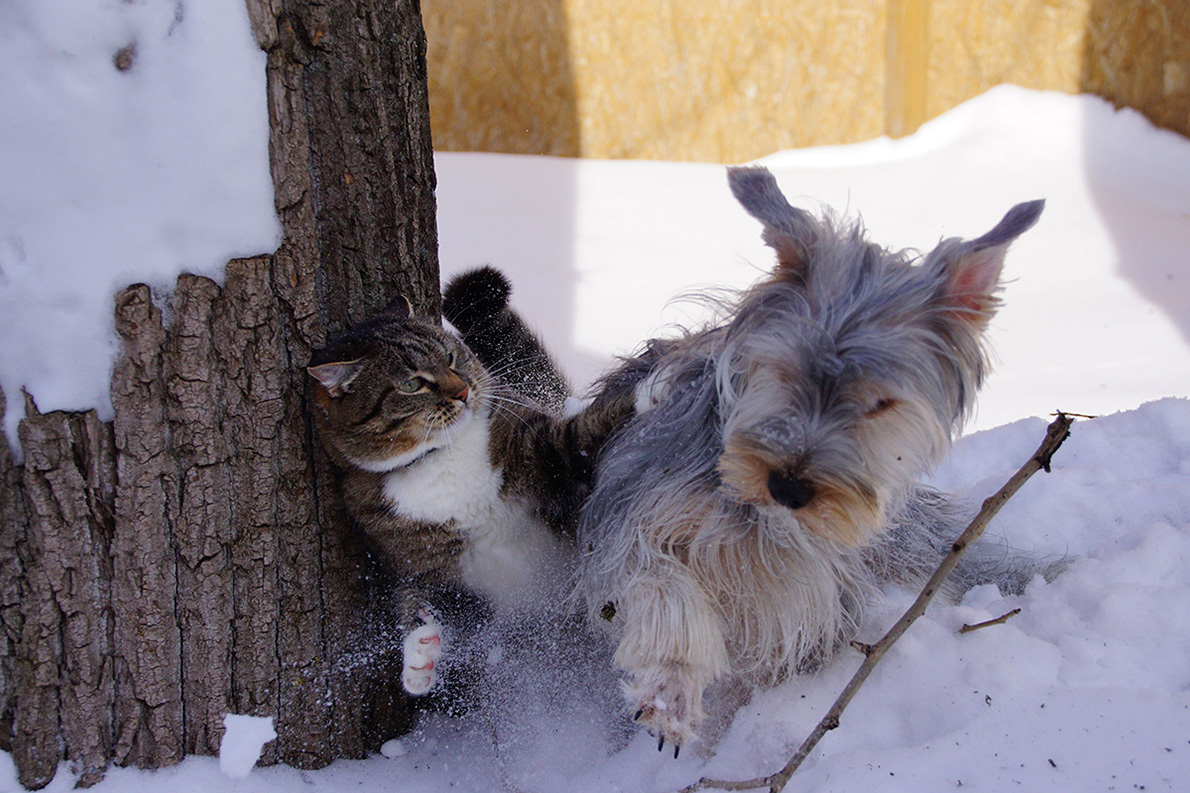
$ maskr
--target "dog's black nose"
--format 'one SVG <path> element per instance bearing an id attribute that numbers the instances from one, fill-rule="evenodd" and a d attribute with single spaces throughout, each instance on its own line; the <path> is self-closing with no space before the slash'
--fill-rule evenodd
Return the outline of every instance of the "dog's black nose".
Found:
<path id="1" fill-rule="evenodd" d="M 807 480 L 794 476 L 790 476 L 774 471 L 769 474 L 768 488 L 771 495 L 778 503 L 795 510 L 805 507 L 812 499 L 815 493 L 813 485 Z"/>

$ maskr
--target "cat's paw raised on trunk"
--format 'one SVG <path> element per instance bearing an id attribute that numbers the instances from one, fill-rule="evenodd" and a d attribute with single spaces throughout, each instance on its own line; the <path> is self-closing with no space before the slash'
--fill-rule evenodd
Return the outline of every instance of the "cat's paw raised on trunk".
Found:
<path id="1" fill-rule="evenodd" d="M 417 696 L 427 694 L 436 687 L 440 679 L 437 668 L 445 648 L 445 642 L 442 632 L 442 625 L 431 619 L 407 635 L 403 643 L 403 665 L 402 682 L 405 689 L 410 695 Z"/>

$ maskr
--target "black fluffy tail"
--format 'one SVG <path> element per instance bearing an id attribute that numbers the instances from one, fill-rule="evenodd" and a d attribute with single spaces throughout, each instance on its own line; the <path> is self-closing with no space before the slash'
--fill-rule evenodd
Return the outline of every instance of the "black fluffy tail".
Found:
<path id="1" fill-rule="evenodd" d="M 571 392 L 569 385 L 540 340 L 508 305 L 512 287 L 506 276 L 493 266 L 484 266 L 455 276 L 449 281 L 443 292 L 443 315 L 462 335 L 463 341 L 475 354 L 484 366 L 505 385 L 552 412 L 561 413 Z"/>

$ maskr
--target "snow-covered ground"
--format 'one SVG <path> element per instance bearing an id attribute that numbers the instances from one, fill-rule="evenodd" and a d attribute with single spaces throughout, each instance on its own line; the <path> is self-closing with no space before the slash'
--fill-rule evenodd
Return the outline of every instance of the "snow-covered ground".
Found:
<path id="1" fill-rule="evenodd" d="M 790 786 L 803 791 L 1184 790 L 1190 766 L 1190 400 L 1190 142 L 1098 100 L 1000 87 L 935 120 L 907 139 L 773 154 L 765 160 L 793 202 L 862 214 L 875 241 L 929 249 L 942 236 L 980 235 L 1016 202 L 1044 196 L 1048 209 L 1009 254 L 1004 306 L 990 332 L 999 367 L 982 396 L 973 429 L 934 476 L 937 484 L 979 497 L 993 491 L 1037 447 L 1052 409 L 1103 416 L 1078 422 L 1049 475 L 1040 474 L 1008 505 L 991 530 L 1025 549 L 1075 557 L 1066 573 L 1010 599 L 980 588 L 956 605 L 938 604 L 899 642 Z M 178 270 L 215 274 L 226 257 L 268 251 L 276 242 L 265 151 L 262 59 L 252 50 L 238 0 L 183 4 L 10 0 L 0 4 L 0 79 L 7 113 L 0 127 L 0 351 L 0 376 L 11 406 L 26 385 L 43 409 L 105 407 L 112 348 L 111 295 L 128 280 L 147 280 L 164 289 Z M 699 305 L 671 299 L 699 286 L 747 285 L 772 261 L 757 227 L 728 195 L 722 165 L 584 161 L 444 153 L 437 158 L 443 274 L 490 261 L 512 275 L 517 306 L 545 336 L 581 387 L 615 356 L 671 323 L 697 321 Z M 197 757 L 156 773 L 112 768 L 98 793 L 236 791 L 648 791 L 675 790 L 704 774 L 739 779 L 773 771 L 813 726 L 859 663 L 846 654 L 822 671 L 752 695 L 709 756 L 691 751 L 674 761 L 643 734 L 618 743 L 582 715 L 585 693 L 553 712 L 537 708 L 503 734 L 480 717 L 435 718 L 388 754 L 307 773 L 279 766 L 236 777 L 269 731 L 251 722 L 232 733 L 224 760 Z M 872 611 L 868 639 L 893 622 L 912 594 L 892 588 Z M 1022 612 L 1006 624 L 960 636 L 956 628 L 1013 610 Z M 130 71 L 114 69 L 112 54 L 135 39 L 138 53 Z M 8 757 L 0 754 L 0 791 L 18 790 Z M 65 766 L 49 790 L 66 791 L 74 782 Z M 529 662 L 524 673 L 546 678 L 559 670 Z"/>

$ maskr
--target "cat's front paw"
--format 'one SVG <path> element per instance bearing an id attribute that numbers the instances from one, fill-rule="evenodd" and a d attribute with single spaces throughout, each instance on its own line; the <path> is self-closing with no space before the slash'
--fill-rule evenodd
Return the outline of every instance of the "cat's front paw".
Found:
<path id="1" fill-rule="evenodd" d="M 700 676 L 684 665 L 670 663 L 634 672 L 632 681 L 625 684 L 624 691 L 631 707 L 635 708 L 634 719 L 658 739 L 659 751 L 667 744 L 673 745 L 675 758 L 681 746 L 691 742 L 704 715 L 701 707 L 703 686 Z"/>
<path id="2" fill-rule="evenodd" d="M 431 619 L 407 635 L 403 643 L 403 665 L 402 682 L 405 689 L 410 695 L 417 696 L 427 694 L 436 687 L 440 679 L 437 667 L 445 649 L 445 644 L 441 625 Z"/>

